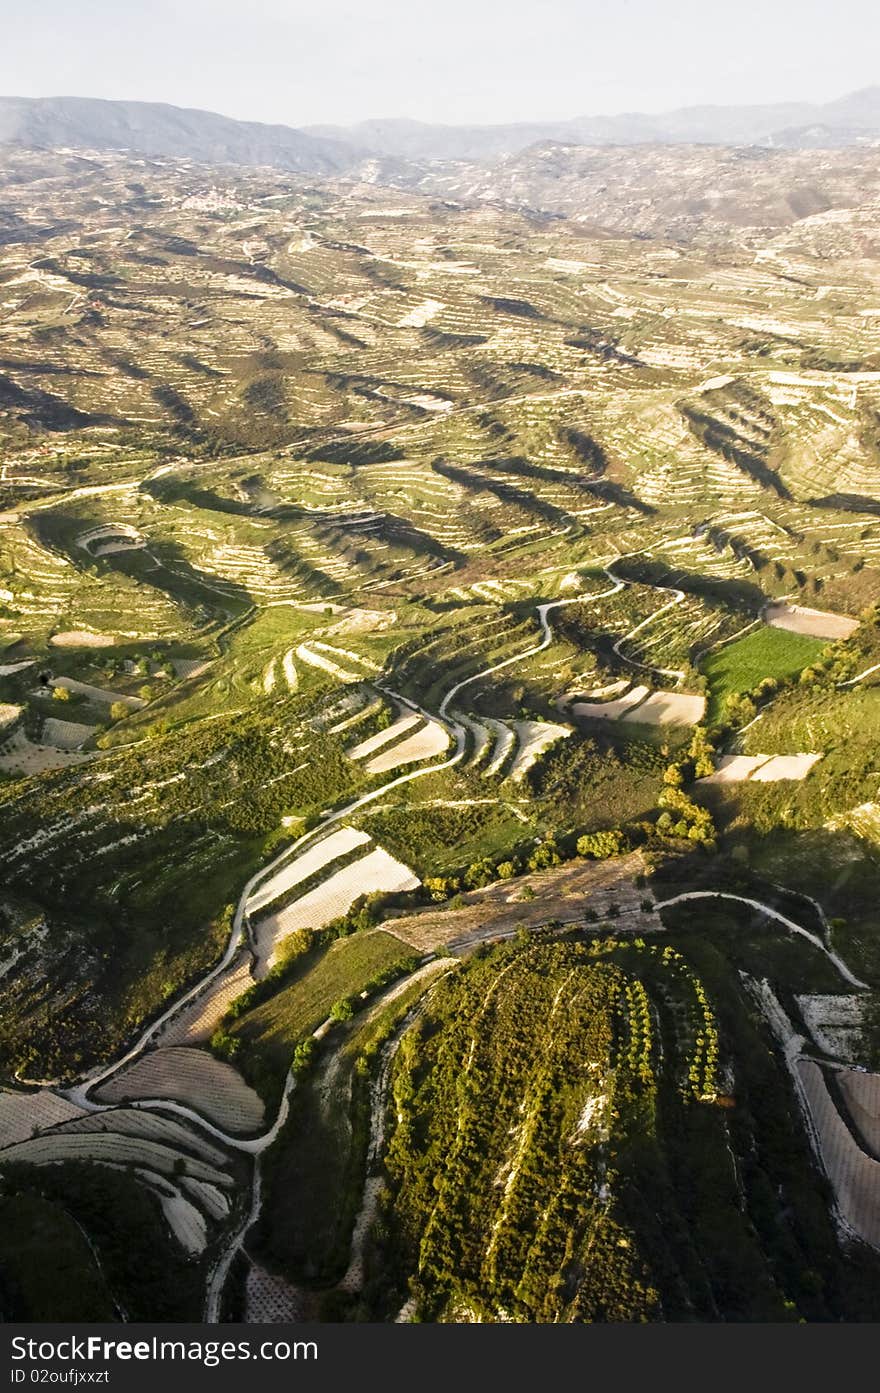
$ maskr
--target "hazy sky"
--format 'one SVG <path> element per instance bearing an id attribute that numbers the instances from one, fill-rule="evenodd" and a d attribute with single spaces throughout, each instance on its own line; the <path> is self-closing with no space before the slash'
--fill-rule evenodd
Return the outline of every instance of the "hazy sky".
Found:
<path id="1" fill-rule="evenodd" d="M 680 105 L 828 99 L 880 81 L 880 5 L 868 0 L 632 0 L 310 0 L 0 0 L 0 93 L 10 95 L 82 95 L 164 101 L 218 111 L 237 117 L 288 123 L 349 122 L 372 116 L 407 116 L 432 121 L 485 122 L 663 109 Z"/>

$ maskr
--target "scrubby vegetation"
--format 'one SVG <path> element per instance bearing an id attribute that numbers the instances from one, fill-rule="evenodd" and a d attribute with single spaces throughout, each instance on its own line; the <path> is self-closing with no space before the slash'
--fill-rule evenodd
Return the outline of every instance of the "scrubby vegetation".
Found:
<path id="1" fill-rule="evenodd" d="M 126 1319 L 134 1321 L 193 1321 L 199 1318 L 203 1272 L 183 1255 L 167 1231 L 157 1200 L 124 1174 L 77 1163 L 34 1170 L 24 1166 L 4 1167 L 0 1200 L 5 1219 L 0 1247 L 6 1312 L 15 1320 L 57 1321 L 65 1311 L 67 1319 L 75 1322 Z"/>
<path id="2" fill-rule="evenodd" d="M 198 1319 L 207 1275 L 227 1244 L 306 1288 L 325 1317 L 517 1320 L 834 1320 L 877 1316 L 875 1257 L 839 1244 L 780 1053 L 740 975 L 763 982 L 808 1037 L 797 996 L 841 997 L 840 971 L 818 945 L 729 900 L 658 907 L 679 891 L 723 889 L 784 912 L 866 981 L 847 1043 L 854 1064 L 875 1064 L 880 974 L 880 490 L 871 214 L 858 204 L 880 181 L 873 152 L 825 152 L 821 170 L 780 149 L 746 163 L 724 151 L 578 153 L 575 146 L 499 166 L 396 175 L 393 210 L 379 184 L 183 163 L 9 148 L 0 155 L 4 353 L 0 376 L 0 1027 L 0 1129 L 39 1128 L 29 1164 L 3 1167 L 0 1308 L 16 1317 Z M 228 1158 L 228 1194 L 198 1191 L 199 1212 L 98 1159 L 44 1166 L 68 1111 L 85 1072 L 114 1062 L 145 1033 L 157 1079 L 191 1049 L 220 1090 L 236 1069 L 260 1092 L 268 1135 L 288 1077 L 290 1117 L 259 1162 L 265 1207 L 241 1247 L 234 1231 L 250 1200 L 251 1157 Z M 138 1125 L 163 1131 L 162 1171 L 181 1181 L 199 1126 L 145 1107 Z M 356 883 L 366 845 L 397 862 L 394 880 Z M 289 871 L 328 831 L 338 851 Z M 348 877 L 327 895 L 331 924 L 314 898 L 334 872 Z M 198 992 L 228 947 L 232 966 Z M 261 933 L 274 912 L 295 932 Z"/>
<path id="3" fill-rule="evenodd" d="M 710 718 L 718 721 L 724 716 L 730 719 L 731 709 L 729 699 L 746 693 L 763 681 L 776 682 L 798 676 L 827 646 L 822 640 L 776 628 L 763 627 L 718 649 L 704 660 L 703 669 L 709 680 L 710 704 Z"/>
<path id="4" fill-rule="evenodd" d="M 825 1319 L 846 1306 L 868 1319 L 880 1300 L 877 1260 L 862 1261 L 861 1277 L 841 1259 L 814 1175 L 808 1144 L 789 1135 L 795 1104 L 783 1071 L 767 1057 L 762 1028 L 746 1006 L 736 977 L 719 952 L 695 934 L 674 945 L 602 942 L 512 945 L 473 960 L 463 973 L 442 983 L 398 1049 L 391 1086 L 392 1127 L 386 1153 L 388 1192 L 376 1235 L 369 1291 L 386 1316 L 408 1299 L 421 1318 L 498 1320 Z M 732 1066 L 736 1095 L 723 1090 Z"/>

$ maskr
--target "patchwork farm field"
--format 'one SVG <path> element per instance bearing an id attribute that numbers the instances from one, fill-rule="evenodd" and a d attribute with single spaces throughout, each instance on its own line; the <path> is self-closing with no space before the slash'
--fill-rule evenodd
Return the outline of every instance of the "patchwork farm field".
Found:
<path id="1" fill-rule="evenodd" d="M 702 667 L 709 683 L 709 718 L 716 721 L 721 718 L 726 697 L 750 691 L 765 679 L 779 680 L 797 677 L 826 646 L 822 640 L 767 626 L 758 629 L 716 650 L 704 659 Z"/>
<path id="2" fill-rule="evenodd" d="M 326 1019 L 335 1003 L 359 995 L 372 979 L 411 960 L 413 955 L 410 947 L 392 934 L 377 930 L 337 941 L 315 955 L 315 961 L 288 986 L 283 986 L 266 1002 L 250 1011 L 232 1026 L 233 1037 L 242 1039 L 245 1051 L 284 1073 L 297 1042 L 307 1037 Z"/>
<path id="3" fill-rule="evenodd" d="M 880 382 L 875 150 L 713 152 L 706 147 L 558 152 L 551 144 L 495 168 L 383 160 L 349 175 L 2 146 L 0 444 L 0 1319 L 232 1321 L 247 1315 L 390 1321 L 844 1321 L 880 1319 L 880 1249 L 876 1150 L 880 1035 Z M 825 214 L 778 195 L 809 181 Z"/>

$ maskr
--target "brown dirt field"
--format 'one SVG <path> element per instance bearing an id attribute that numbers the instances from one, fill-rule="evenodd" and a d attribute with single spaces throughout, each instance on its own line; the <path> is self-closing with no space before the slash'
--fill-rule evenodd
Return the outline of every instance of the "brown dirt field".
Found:
<path id="1" fill-rule="evenodd" d="M 519 926 L 538 927 L 554 920 L 563 923 L 582 923 L 586 909 L 594 909 L 602 922 L 612 901 L 620 905 L 620 916 L 612 921 L 617 928 L 648 932 L 662 927 L 656 911 L 642 912 L 639 906 L 646 893 L 635 886 L 635 876 L 647 870 L 639 852 L 625 856 L 602 862 L 578 861 L 550 870 L 500 882 L 466 894 L 462 909 L 430 909 L 385 921 L 382 927 L 419 951 L 429 952 L 446 945 L 455 946 L 514 932 Z M 524 885 L 530 885 L 537 897 L 533 900 L 520 899 Z"/>
<path id="2" fill-rule="evenodd" d="M 208 1040 L 219 1024 L 230 1004 L 254 983 L 250 968 L 250 956 L 244 952 L 234 960 L 224 973 L 220 974 L 206 990 L 185 1006 L 163 1027 L 157 1036 L 157 1043 L 164 1047 L 185 1044 L 195 1044 Z"/>
<path id="3" fill-rule="evenodd" d="M 842 1118 L 828 1089 L 822 1069 L 815 1061 L 802 1057 L 796 1063 L 808 1102 L 820 1149 L 824 1167 L 832 1185 L 840 1214 L 850 1229 L 874 1247 L 880 1247 L 880 1163 L 867 1155 L 859 1147 Z"/>
<path id="4" fill-rule="evenodd" d="M 190 1047 L 167 1047 L 148 1052 L 112 1077 L 95 1092 L 96 1101 L 112 1104 L 147 1098 L 168 1098 L 194 1108 L 218 1126 L 232 1134 L 247 1134 L 257 1132 L 264 1122 L 264 1106 L 262 1100 L 231 1065 L 215 1058 L 206 1051 Z"/>
<path id="5" fill-rule="evenodd" d="M 835 1074 L 835 1081 L 840 1089 L 852 1122 L 868 1150 L 880 1160 L 880 1074 L 863 1073 L 856 1070 L 837 1070 Z"/>
<path id="6" fill-rule="evenodd" d="M 60 647 L 104 647 L 113 646 L 117 640 L 113 635 L 98 633 L 90 631 L 77 630 L 58 633 L 52 636 L 49 641 L 50 645 Z"/>
<path id="7" fill-rule="evenodd" d="M 849 616 L 778 602 L 767 606 L 764 615 L 765 620 L 769 625 L 807 636 L 836 640 L 848 638 L 858 626 L 858 620 Z"/>

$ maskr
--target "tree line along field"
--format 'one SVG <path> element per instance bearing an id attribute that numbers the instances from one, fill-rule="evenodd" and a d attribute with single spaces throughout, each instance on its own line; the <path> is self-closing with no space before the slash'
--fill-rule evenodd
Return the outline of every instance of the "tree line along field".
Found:
<path id="1" fill-rule="evenodd" d="M 702 669 L 708 678 L 710 695 L 709 708 L 710 719 L 720 720 L 726 696 L 748 692 L 766 678 L 776 679 L 796 677 L 825 646 L 823 640 L 768 627 L 763 627 L 717 649 L 703 660 Z"/>
<path id="2" fill-rule="evenodd" d="M 833 968 L 803 939 L 711 911 L 658 914 L 668 890 L 721 888 L 784 906 L 877 991 L 880 390 L 870 307 L 880 286 L 856 218 L 768 227 L 679 219 L 674 236 L 636 209 L 643 236 L 458 197 L 369 184 L 102 155 L 0 151 L 4 355 L 0 373 L 0 1072 L 22 1157 L 0 1133 L 0 1204 L 32 1216 L 34 1244 L 0 1251 L 0 1313 L 70 1312 L 75 1282 L 42 1271 L 53 1242 L 95 1318 L 199 1318 L 220 1257 L 236 1250 L 218 1310 L 243 1302 L 247 1255 L 304 1293 L 309 1311 L 326 1318 L 535 1320 L 860 1319 L 876 1311 L 874 1256 L 839 1243 L 775 1044 L 737 974 L 769 983 L 796 1020 L 795 992 L 838 993 Z M 185 1190 L 173 1166 L 193 1150 L 143 1094 L 152 1090 L 228 1132 L 228 1154 L 270 1132 L 290 1080 L 288 1120 L 257 1161 L 230 1162 L 222 1191 Z M 116 1062 L 148 1032 L 144 1051 L 93 1092 L 113 1113 L 67 1117 L 85 1074 Z M 736 755 L 786 777 L 715 783 L 716 766 Z M 147 1152 L 165 1168 L 151 1183 L 102 1162 Z M 234 1246 L 255 1183 L 264 1197 L 258 1223 Z M 873 1059 L 869 1008 L 854 1064 Z M 773 616 L 819 612 L 794 633 Z M 155 1037 L 150 1024 L 195 992 Z M 117 1210 L 99 1204 L 105 1178 Z"/>
<path id="3" fill-rule="evenodd" d="M 231 1018 L 228 1028 L 232 1040 L 241 1044 L 232 1057 L 264 1087 L 275 1092 L 287 1069 L 296 1044 L 305 1039 L 328 1017 L 335 1003 L 358 996 L 372 980 L 386 972 L 401 969 L 412 962 L 412 950 L 390 933 L 375 929 L 314 948 L 288 986 L 283 986 L 264 1003 Z"/>
<path id="4" fill-rule="evenodd" d="M 363 1299 L 388 1319 L 401 1305 L 424 1320 L 601 1320 L 714 1319 L 722 1308 L 730 1320 L 817 1318 L 824 1300 L 807 1268 L 837 1263 L 827 1217 L 811 1193 L 809 1148 L 789 1148 L 782 1198 L 772 1199 L 764 1166 L 775 1170 L 793 1103 L 783 1075 L 761 1063 L 760 1026 L 742 1009 L 736 975 L 712 962 L 709 988 L 686 947 L 630 944 L 537 943 L 494 949 L 439 985 L 397 1049 L 391 1075 L 382 1224 L 373 1247 Z M 746 1081 L 763 1077 L 770 1096 L 760 1104 Z M 722 1092 L 732 1064 L 737 1083 L 733 1095 Z M 738 1019 L 735 1035 L 727 1025 L 729 1013 Z"/>

